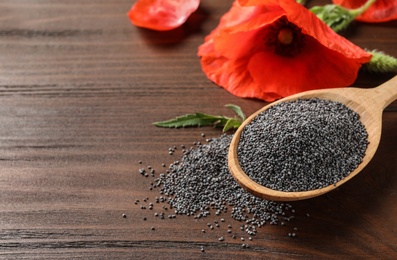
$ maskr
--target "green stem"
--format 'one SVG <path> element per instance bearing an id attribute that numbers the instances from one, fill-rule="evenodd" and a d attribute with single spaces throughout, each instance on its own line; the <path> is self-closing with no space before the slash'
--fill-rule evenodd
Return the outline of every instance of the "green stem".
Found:
<path id="1" fill-rule="evenodd" d="M 376 0 L 368 0 L 365 4 L 360 7 L 356 9 L 349 10 L 349 13 L 354 17 L 356 17 L 360 15 L 366 11 L 372 4 L 376 2 Z"/>
<path id="2" fill-rule="evenodd" d="M 307 0 L 296 0 L 296 2 L 302 5 L 304 5 L 306 1 Z"/>

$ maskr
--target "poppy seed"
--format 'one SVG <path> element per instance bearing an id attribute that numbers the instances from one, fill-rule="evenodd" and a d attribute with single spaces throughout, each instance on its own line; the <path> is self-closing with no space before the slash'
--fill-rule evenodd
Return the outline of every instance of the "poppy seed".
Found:
<path id="1" fill-rule="evenodd" d="M 211 215 L 210 210 L 213 210 L 215 215 L 230 214 L 233 219 L 246 222 L 241 228 L 242 231 L 247 233 L 251 236 L 255 235 L 257 231 L 256 227 L 264 226 L 267 221 L 271 219 L 277 222 L 279 218 L 283 220 L 290 217 L 291 211 L 291 205 L 284 203 L 279 203 L 258 198 L 247 192 L 234 180 L 228 169 L 227 158 L 228 149 L 233 136 L 224 134 L 219 137 L 208 139 L 208 143 L 202 144 L 197 143 L 185 152 L 181 151 L 182 155 L 181 159 L 170 164 L 166 173 L 160 173 L 158 177 L 153 180 L 159 190 L 160 196 L 155 198 L 156 203 L 163 202 L 168 203 L 168 207 L 164 206 L 163 210 L 174 210 L 175 214 L 169 216 L 169 218 L 175 218 L 177 214 L 182 214 L 187 216 L 191 216 L 195 219 L 206 217 Z M 225 222 L 225 217 L 218 220 L 214 220 L 214 224 L 207 223 L 208 229 L 213 230 L 217 227 L 219 228 L 221 222 Z M 228 225 L 228 234 L 232 234 L 231 225 Z M 164 219 L 164 212 L 158 215 L 160 219 Z M 236 238 L 235 234 L 231 237 Z"/>
<path id="2" fill-rule="evenodd" d="M 341 103 L 317 98 L 311 98 L 279 103 L 258 114 L 250 123 L 245 126 L 241 135 L 237 153 L 241 167 L 248 176 L 256 182 L 269 188 L 276 190 L 291 192 L 312 190 L 322 188 L 336 183 L 350 174 L 362 162 L 368 143 L 368 135 L 364 126 L 361 122 L 357 113 Z"/>

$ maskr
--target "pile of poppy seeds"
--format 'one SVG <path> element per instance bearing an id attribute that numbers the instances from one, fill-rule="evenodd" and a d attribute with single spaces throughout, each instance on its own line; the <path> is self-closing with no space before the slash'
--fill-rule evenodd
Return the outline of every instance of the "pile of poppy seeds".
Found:
<path id="1" fill-rule="evenodd" d="M 188 149 L 181 144 L 181 159 L 170 164 L 165 171 L 157 175 L 151 166 L 139 169 L 139 173 L 146 177 L 153 177 L 149 189 L 159 191 L 159 196 L 154 198 L 154 203 L 163 203 L 162 211 L 158 212 L 153 208 L 154 204 L 148 198 L 143 199 L 144 204 L 138 199 L 134 202 L 142 208 L 152 210 L 155 218 L 163 219 L 167 218 L 173 219 L 180 215 L 186 215 L 198 220 L 211 215 L 216 218 L 228 213 L 232 218 L 240 223 L 239 230 L 233 230 L 234 225 L 227 223 L 227 235 L 219 237 L 218 241 L 223 241 L 227 238 L 237 239 L 237 232 L 243 232 L 249 235 L 249 240 L 258 233 L 256 229 L 267 224 L 276 225 L 284 225 L 293 219 L 295 211 L 290 204 L 263 200 L 252 195 L 239 186 L 230 173 L 228 168 L 227 157 L 229 147 L 233 136 L 224 134 L 216 138 L 206 139 L 206 143 L 196 142 Z M 224 217 L 212 222 L 208 222 L 203 232 L 215 229 L 225 222 Z M 179 149 L 175 146 L 168 149 L 171 156 Z M 241 243 L 243 248 L 249 247 L 246 241 Z M 295 230 L 287 235 L 292 237 L 296 235 Z M 239 237 L 243 242 L 245 237 Z M 162 166 L 166 167 L 163 162 Z"/>
<path id="2" fill-rule="evenodd" d="M 271 189 L 290 192 L 305 191 L 316 189 L 332 185 L 346 177 L 361 163 L 368 145 L 368 136 L 365 128 L 361 122 L 357 113 L 341 103 L 322 99 L 312 98 L 279 103 L 258 114 L 251 122 L 244 127 L 241 135 L 237 153 L 240 166 L 249 177 L 258 183 Z"/>

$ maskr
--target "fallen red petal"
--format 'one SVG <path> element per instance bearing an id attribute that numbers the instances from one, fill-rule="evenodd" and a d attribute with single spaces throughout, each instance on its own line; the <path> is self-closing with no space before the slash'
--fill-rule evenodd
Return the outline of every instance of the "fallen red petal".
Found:
<path id="1" fill-rule="evenodd" d="M 385 22 L 397 19 L 397 0 L 378 0 L 370 6 L 365 12 L 356 18 L 356 20 L 364 22 Z M 333 4 L 337 4 L 349 9 L 355 9 L 360 7 L 365 4 L 368 0 L 333 0 Z"/>
<path id="2" fill-rule="evenodd" d="M 138 0 L 132 7 L 128 14 L 131 21 L 135 26 L 161 31 L 171 30 L 176 28 L 182 25 L 194 11 L 196 11 L 199 5 L 200 1 L 198 0 Z"/>

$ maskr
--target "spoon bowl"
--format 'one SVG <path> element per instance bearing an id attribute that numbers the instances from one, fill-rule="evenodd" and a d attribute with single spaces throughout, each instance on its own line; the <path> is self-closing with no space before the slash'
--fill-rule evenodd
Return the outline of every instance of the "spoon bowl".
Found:
<path id="1" fill-rule="evenodd" d="M 392 102 L 397 99 L 397 75 L 395 77 L 379 86 L 371 89 L 355 88 L 345 88 L 325 89 L 302 92 L 279 100 L 268 105 L 259 110 L 246 119 L 237 130 L 230 145 L 228 156 L 228 165 L 231 173 L 238 183 L 245 189 L 254 195 L 268 200 L 279 201 L 291 201 L 307 199 L 324 194 L 340 186 L 348 181 L 356 175 L 370 162 L 374 155 L 381 139 L 382 117 L 383 110 Z M 368 145 L 363 159 L 356 169 L 343 179 L 334 184 L 321 188 L 307 191 L 289 192 L 270 189 L 252 180 L 242 169 L 240 165 L 237 151 L 241 135 L 244 128 L 248 124 L 259 114 L 271 107 L 282 102 L 291 101 L 299 99 L 309 99 L 316 98 L 340 102 L 354 111 L 359 114 L 361 123 L 364 125 L 368 134 Z"/>

